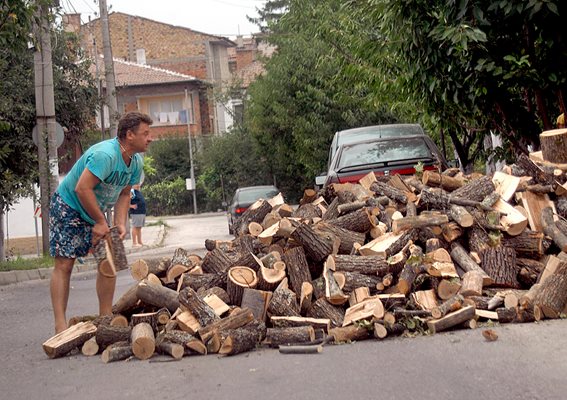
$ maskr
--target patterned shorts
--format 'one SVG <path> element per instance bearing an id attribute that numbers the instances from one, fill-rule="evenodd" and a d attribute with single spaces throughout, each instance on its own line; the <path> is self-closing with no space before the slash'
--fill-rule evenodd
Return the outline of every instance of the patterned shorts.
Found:
<path id="1" fill-rule="evenodd" d="M 86 256 L 91 247 L 92 233 L 92 225 L 81 218 L 80 214 L 65 203 L 59 194 L 56 191 L 52 196 L 49 215 L 49 223 L 50 255 L 54 257 L 74 258 Z"/>

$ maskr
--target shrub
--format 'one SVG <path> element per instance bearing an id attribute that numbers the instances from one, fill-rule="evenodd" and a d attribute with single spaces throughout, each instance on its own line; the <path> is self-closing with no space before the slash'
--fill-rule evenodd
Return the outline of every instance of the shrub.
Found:
<path id="1" fill-rule="evenodd" d="M 191 193 L 186 190 L 184 179 L 178 177 L 172 181 L 165 181 L 153 184 L 145 185 L 142 190 L 146 201 L 148 215 L 156 216 L 165 215 L 178 215 L 192 212 L 191 203 Z"/>

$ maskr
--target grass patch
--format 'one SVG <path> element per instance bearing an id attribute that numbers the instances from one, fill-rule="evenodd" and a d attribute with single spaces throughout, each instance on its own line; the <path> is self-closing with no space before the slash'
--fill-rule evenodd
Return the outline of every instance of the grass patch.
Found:
<path id="1" fill-rule="evenodd" d="M 27 270 L 43 268 L 50 268 L 54 266 L 54 261 L 53 257 L 47 256 L 31 258 L 23 258 L 18 256 L 18 257 L 5 261 L 0 261 L 0 271 L 23 270 Z"/>
<path id="2" fill-rule="evenodd" d="M 155 226 L 160 226 L 169 227 L 169 226 L 164 220 L 160 218 L 161 219 L 154 220 L 156 221 L 149 222 L 145 224 L 146 227 Z"/>

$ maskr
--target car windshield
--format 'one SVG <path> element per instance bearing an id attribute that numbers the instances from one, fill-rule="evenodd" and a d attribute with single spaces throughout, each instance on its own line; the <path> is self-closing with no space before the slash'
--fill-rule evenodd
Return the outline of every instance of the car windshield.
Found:
<path id="1" fill-rule="evenodd" d="M 276 189 L 272 188 L 255 188 L 251 189 L 248 189 L 240 191 L 237 196 L 237 202 L 242 203 L 249 203 L 254 202 L 260 198 L 268 200 L 277 195 L 280 192 Z"/>
<path id="2" fill-rule="evenodd" d="M 400 138 L 393 140 L 385 140 L 359 143 L 348 145 L 344 145 L 338 162 L 337 169 L 354 166 L 383 163 L 402 160 L 431 159 L 433 156 L 424 139 L 422 138 Z"/>
<path id="3" fill-rule="evenodd" d="M 377 138 L 381 138 L 416 135 L 423 135 L 424 133 L 422 129 L 419 125 L 405 124 L 401 124 L 397 125 L 386 125 L 372 126 L 349 131 L 344 131 L 339 140 L 339 144 L 358 142 Z"/>

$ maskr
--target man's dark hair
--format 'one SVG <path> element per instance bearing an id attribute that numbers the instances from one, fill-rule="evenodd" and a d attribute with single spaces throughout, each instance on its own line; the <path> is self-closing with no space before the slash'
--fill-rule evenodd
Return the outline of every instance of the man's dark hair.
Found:
<path id="1" fill-rule="evenodd" d="M 122 116 L 118 123 L 117 135 L 119 139 L 124 139 L 126 136 L 128 130 L 135 132 L 139 126 L 142 122 L 150 125 L 154 122 L 148 115 L 140 112 L 135 111 L 133 112 L 129 112 Z"/>

